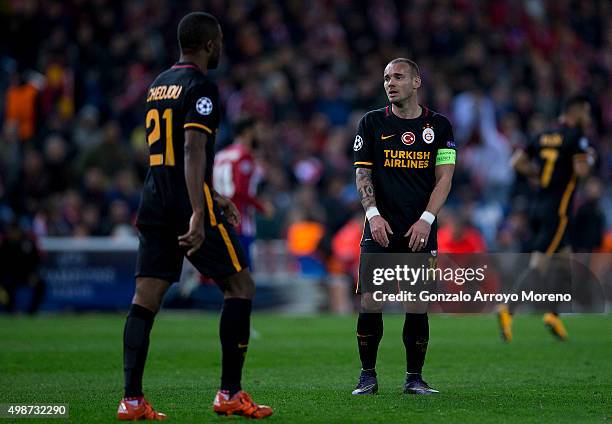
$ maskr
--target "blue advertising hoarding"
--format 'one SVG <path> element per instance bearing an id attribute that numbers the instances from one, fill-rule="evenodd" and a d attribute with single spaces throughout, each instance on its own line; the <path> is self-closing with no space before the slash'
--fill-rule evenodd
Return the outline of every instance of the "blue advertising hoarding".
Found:
<path id="1" fill-rule="evenodd" d="M 107 238 L 71 239 L 42 239 L 42 246 L 45 253 L 45 258 L 41 271 L 42 276 L 47 284 L 47 293 L 41 309 L 46 311 L 69 310 L 79 311 L 90 310 L 124 310 L 128 308 L 134 292 L 134 270 L 138 242 L 136 238 L 112 239 Z"/>

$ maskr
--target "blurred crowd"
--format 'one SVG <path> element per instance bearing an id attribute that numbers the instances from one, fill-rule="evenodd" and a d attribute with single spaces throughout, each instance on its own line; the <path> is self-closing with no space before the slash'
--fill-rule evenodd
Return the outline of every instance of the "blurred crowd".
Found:
<path id="1" fill-rule="evenodd" d="M 109 0 L 0 0 L 0 88 L 2 128 L 0 135 L 0 221 L 16 221 L 38 236 L 121 236 L 135 234 L 132 225 L 148 163 L 148 150 L 143 129 L 145 91 L 156 75 L 177 60 L 176 25 L 187 11 L 207 10 L 219 18 L 224 32 L 224 55 L 219 69 L 210 74 L 219 85 L 224 114 L 217 140 L 220 149 L 232 142 L 232 125 L 245 115 L 258 119 L 256 157 L 263 174 L 260 196 L 275 206 L 276 215 L 270 219 L 258 216 L 258 239 L 289 239 L 289 248 L 299 254 L 318 249 L 350 261 L 352 241 L 361 234 L 362 212 L 354 185 L 351 148 L 357 121 L 366 111 L 386 105 L 382 74 L 385 64 L 394 57 L 410 57 L 420 65 L 423 81 L 420 102 L 448 116 L 453 124 L 459 156 L 453 189 L 441 219 L 441 244 L 460 250 L 520 251 L 529 233 L 526 217 L 530 182 L 517 178 L 509 165 L 510 154 L 532 135 L 554 123 L 564 98 L 581 91 L 591 96 L 595 120 L 588 136 L 600 156 L 592 178 L 577 191 L 575 210 L 593 233 L 580 247 L 587 250 L 598 249 L 604 241 L 605 216 L 612 222 L 609 180 L 612 161 L 612 95 L 610 84 L 612 65 L 612 5 L 609 1 L 531 0 L 470 0 L 410 1 L 288 0 L 200 1 L 140 0 L 125 2 Z"/>

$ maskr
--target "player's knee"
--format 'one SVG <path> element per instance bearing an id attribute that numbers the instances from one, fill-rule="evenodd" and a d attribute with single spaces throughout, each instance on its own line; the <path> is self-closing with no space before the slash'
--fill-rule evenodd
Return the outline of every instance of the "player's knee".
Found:
<path id="1" fill-rule="evenodd" d="M 132 303 L 139 305 L 156 313 L 159 309 L 161 305 L 161 299 L 154 296 L 150 293 L 146 292 L 146 290 L 137 288 L 133 298 Z"/>
<path id="2" fill-rule="evenodd" d="M 228 278 L 223 286 L 224 298 L 237 298 L 252 299 L 255 294 L 255 284 L 248 270 L 244 270 Z"/>
<path id="3" fill-rule="evenodd" d="M 145 278 L 141 279 L 139 278 L 136 283 L 135 293 L 132 302 L 148 309 L 156 313 L 160 309 L 164 294 L 167 288 L 167 283 L 162 284 L 155 280 Z"/>
<path id="4" fill-rule="evenodd" d="M 368 292 L 366 293 L 362 293 L 360 301 L 361 305 L 361 310 L 364 312 L 373 313 L 377 313 L 382 312 L 382 308 L 383 304 L 374 300 L 373 294 Z"/>
<path id="5" fill-rule="evenodd" d="M 405 302 L 403 305 L 404 309 L 406 313 L 415 314 L 422 314 L 427 313 L 428 309 L 428 303 L 419 301 L 417 302 Z"/>

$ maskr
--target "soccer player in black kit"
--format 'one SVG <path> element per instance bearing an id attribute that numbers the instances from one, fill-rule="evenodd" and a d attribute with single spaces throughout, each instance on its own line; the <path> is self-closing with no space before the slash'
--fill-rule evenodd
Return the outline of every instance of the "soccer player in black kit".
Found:
<path id="1" fill-rule="evenodd" d="M 447 118 L 418 103 L 417 93 L 421 83 L 418 65 L 409 59 L 398 58 L 391 61 L 384 70 L 384 87 L 391 105 L 367 113 L 360 121 L 353 146 L 357 188 L 367 217 L 361 243 L 361 265 L 365 254 L 424 252 L 437 255 L 437 231 L 435 219 L 450 191 L 456 156 L 456 151 L 451 125 Z M 362 312 L 358 315 L 357 338 L 362 370 L 354 395 L 373 394 L 379 390 L 375 367 L 378 347 L 383 334 L 382 313 L 371 307 L 372 294 L 362 289 L 367 285 L 364 274 L 360 272 L 360 280 Z M 403 393 L 416 394 L 437 394 L 421 377 L 429 338 L 427 304 L 418 303 L 407 308 L 403 331 L 403 340 L 406 350 L 407 373 Z"/>
<path id="2" fill-rule="evenodd" d="M 213 410 L 220 415 L 240 415 L 251 418 L 265 418 L 273 413 L 270 407 L 255 404 L 247 393 L 241 390 L 240 380 L 249 338 L 251 303 L 255 289 L 239 242 L 231 227 L 239 223 L 240 215 L 229 200 L 212 191 L 212 173 L 215 136 L 220 123 L 219 94 L 216 86 L 207 75 L 207 70 L 217 68 L 222 46 L 222 31 L 215 17 L 207 13 L 196 12 L 185 15 L 178 27 L 178 39 L 181 55 L 178 63 L 159 75 L 148 90 L 146 102 L 146 135 L 150 150 L 150 168 L 145 181 L 137 219 L 140 241 L 137 261 L 135 294 L 124 327 L 124 358 L 125 394 L 119 405 L 117 416 L 120 420 L 163 420 L 167 416 L 154 410 L 143 396 L 142 379 L 154 317 L 159 310 L 165 293 L 171 284 L 179 280 L 184 256 L 203 274 L 214 279 L 225 296 L 220 321 L 220 335 L 222 351 L 222 371 L 220 388 L 213 402 Z"/>
<path id="3" fill-rule="evenodd" d="M 523 149 L 517 150 L 513 156 L 511 164 L 518 173 L 537 179 L 538 187 L 531 202 L 530 221 L 532 236 L 527 248 L 531 253 L 529 268 L 520 276 L 514 290 L 515 294 L 528 285 L 542 285 L 546 278 L 555 278 L 550 259 L 555 252 L 561 257 L 568 254 L 570 250 L 568 236 L 571 218 L 572 200 L 578 178 L 586 177 L 595 158 L 593 150 L 584 136 L 584 132 L 591 121 L 591 108 L 588 98 L 582 95 L 576 95 L 566 101 L 558 126 L 539 134 Z M 517 304 L 512 302 L 508 305 L 499 305 L 497 314 L 502 340 L 508 342 L 512 340 L 512 320 Z M 545 326 L 560 340 L 567 340 L 567 332 L 553 305 L 543 318 Z M 569 274 L 569 269 L 565 269 L 565 275 Z M 557 266 L 554 270 L 564 271 Z"/>

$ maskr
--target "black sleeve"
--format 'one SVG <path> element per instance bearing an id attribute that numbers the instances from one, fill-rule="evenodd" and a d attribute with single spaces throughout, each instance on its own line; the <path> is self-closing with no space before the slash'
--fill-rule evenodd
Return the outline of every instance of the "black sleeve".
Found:
<path id="1" fill-rule="evenodd" d="M 372 169 L 374 160 L 373 141 L 371 132 L 366 123 L 367 115 L 362 117 L 358 125 L 357 134 L 353 142 L 354 160 L 354 168 L 365 168 Z"/>
<path id="2" fill-rule="evenodd" d="M 184 128 L 198 130 L 210 134 L 214 134 L 218 128 L 220 119 L 219 96 L 217 86 L 209 82 L 205 82 L 193 86 L 187 93 L 184 107 L 186 108 L 185 115 Z"/>
<path id="3" fill-rule="evenodd" d="M 450 121 L 446 117 L 442 117 L 440 124 L 440 132 L 435 136 L 436 146 L 436 159 L 435 165 L 454 164 L 456 163 L 456 153 L 457 149 Z M 428 132 L 428 129 L 424 130 Z"/>

